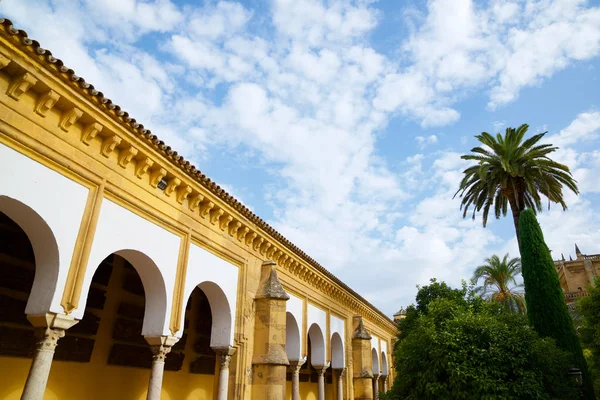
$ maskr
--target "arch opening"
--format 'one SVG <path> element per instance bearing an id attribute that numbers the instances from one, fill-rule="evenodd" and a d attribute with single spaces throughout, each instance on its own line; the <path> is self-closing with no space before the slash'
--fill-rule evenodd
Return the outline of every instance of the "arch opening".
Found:
<path id="1" fill-rule="evenodd" d="M 201 290 L 205 295 L 208 300 L 212 317 L 210 346 L 214 348 L 219 347 L 224 347 L 232 345 L 231 341 L 232 331 L 232 318 L 230 305 L 226 295 L 219 285 L 210 281 L 205 281 L 196 286 L 196 290 Z"/>
<path id="2" fill-rule="evenodd" d="M 373 348 L 372 351 L 372 370 L 374 375 L 379 375 L 381 372 L 379 364 L 378 354 L 377 350 Z"/>
<path id="3" fill-rule="evenodd" d="M 286 312 L 286 353 L 288 360 L 292 361 L 296 361 L 300 360 L 301 356 L 300 335 L 298 324 L 295 318 L 291 312 Z"/>
<path id="4" fill-rule="evenodd" d="M 345 363 L 344 350 L 343 342 L 339 334 L 340 333 L 335 332 L 331 338 L 331 358 L 332 356 L 331 365 L 332 369 L 340 369 L 345 367 Z"/>
<path id="5" fill-rule="evenodd" d="M 381 365 L 382 363 L 381 374 L 384 376 L 388 376 L 389 374 L 387 358 L 385 352 L 382 352 L 381 355 Z"/>
<path id="6" fill-rule="evenodd" d="M 33 283 L 25 310 L 25 314 L 42 314 L 49 311 L 56 290 L 60 264 L 58 243 L 54 234 L 44 219 L 35 211 L 24 203 L 7 196 L 0 196 L 0 212 L 15 224 L 24 232 L 33 251 L 35 268 Z M 5 238 L 5 243 L 9 242 L 11 238 Z"/>
<path id="7" fill-rule="evenodd" d="M 161 272 L 153 260 L 148 256 L 140 251 L 129 249 L 123 249 L 113 253 L 123 258 L 134 268 L 141 280 L 143 289 L 145 296 L 145 308 L 142 332 L 142 336 L 159 336 L 163 335 L 166 317 L 167 303 L 167 299 L 166 286 Z"/>
<path id="8" fill-rule="evenodd" d="M 311 343 L 311 362 L 312 366 L 324 366 L 326 363 L 326 357 L 324 336 L 320 327 L 314 322 L 310 327 L 308 331 L 308 335 L 310 339 Z"/>

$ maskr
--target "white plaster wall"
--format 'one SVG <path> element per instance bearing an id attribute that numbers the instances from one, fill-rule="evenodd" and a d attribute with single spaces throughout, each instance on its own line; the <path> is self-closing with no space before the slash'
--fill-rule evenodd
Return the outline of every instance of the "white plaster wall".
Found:
<path id="1" fill-rule="evenodd" d="M 199 284 L 209 299 L 213 322 L 211 333 L 211 347 L 233 345 L 237 297 L 238 275 L 238 268 L 231 264 L 196 245 L 192 244 L 190 248 L 185 284 L 183 308 L 194 290 Z M 203 284 L 208 282 L 212 283 L 220 289 L 212 286 Z M 182 312 L 181 326 L 183 327 L 184 316 Z M 184 331 L 180 330 L 176 335 L 181 336 Z"/>
<path id="2" fill-rule="evenodd" d="M 286 303 L 286 311 L 292 315 L 296 322 L 298 326 L 298 330 L 299 335 L 297 339 L 286 337 L 286 344 L 291 340 L 299 340 L 297 351 L 298 354 L 292 354 L 288 353 L 288 358 L 294 361 L 299 360 L 302 356 L 301 352 L 303 335 L 302 336 L 303 319 L 303 300 L 289 293 L 290 299 Z"/>
<path id="3" fill-rule="evenodd" d="M 324 335 L 326 334 L 326 325 L 327 315 L 325 311 L 309 303 L 308 302 L 307 309 L 307 329 L 313 324 L 317 324 L 320 328 Z"/>
<path id="4" fill-rule="evenodd" d="M 169 322 L 181 238 L 178 236 L 118 205 L 110 200 L 103 199 L 98 222 L 84 279 L 79 308 L 72 313 L 77 318 L 82 318 L 92 278 L 96 270 L 104 258 L 113 253 L 124 251 L 121 255 L 125 257 L 134 267 L 140 276 L 144 286 L 146 302 L 146 311 L 142 332 L 144 336 L 170 335 Z"/>
<path id="5" fill-rule="evenodd" d="M 331 315 L 330 316 L 330 334 L 333 335 L 333 333 L 337 332 L 339 334 L 343 341 L 344 344 L 345 342 L 345 321 L 335 316 Z"/>
<path id="6" fill-rule="evenodd" d="M 371 347 L 379 352 L 379 338 L 376 336 L 372 334 L 371 335 Z"/>
<path id="7" fill-rule="evenodd" d="M 2 200 L 2 195 L 25 204 L 43 219 L 52 232 L 58 248 L 58 265 L 45 265 L 43 272 L 40 266 L 36 266 L 36 277 L 26 309 L 27 314 L 40 314 L 50 311 L 58 313 L 64 312 L 60 304 L 84 210 L 89 190 L 85 187 L 0 143 L 0 204 L 0 211 L 11 199 Z M 36 219 L 26 215 L 14 217 L 9 210 L 8 215 L 21 225 L 32 241 L 36 233 L 35 225 L 26 230 L 24 225 L 31 224 Z M 51 284 L 52 279 L 56 281 L 56 285 Z"/>

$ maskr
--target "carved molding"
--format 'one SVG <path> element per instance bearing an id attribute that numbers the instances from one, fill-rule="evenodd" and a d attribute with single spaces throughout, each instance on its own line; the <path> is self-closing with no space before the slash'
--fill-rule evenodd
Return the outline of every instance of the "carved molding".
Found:
<path id="1" fill-rule="evenodd" d="M 167 174 L 167 170 L 161 167 L 158 167 L 151 172 L 150 183 L 151 187 L 157 188 L 160 182 Z"/>
<path id="2" fill-rule="evenodd" d="M 237 221 L 234 223 L 229 225 L 229 235 L 233 237 L 236 237 L 237 232 L 241 226 L 242 225 L 241 222 Z"/>
<path id="3" fill-rule="evenodd" d="M 11 60 L 7 57 L 2 54 L 0 54 L 0 69 L 2 69 L 9 65 L 9 64 Z"/>
<path id="4" fill-rule="evenodd" d="M 40 96 L 38 100 L 35 108 L 35 112 L 40 116 L 45 117 L 48 112 L 52 109 L 60 97 L 55 91 L 51 90 Z"/>
<path id="5" fill-rule="evenodd" d="M 193 188 L 188 185 L 184 184 L 178 191 L 178 193 L 176 197 L 176 199 L 179 204 L 183 204 L 183 203 L 188 197 L 192 192 Z"/>
<path id="6" fill-rule="evenodd" d="M 121 142 L 122 140 L 119 136 L 115 135 L 111 135 L 111 136 L 105 138 L 103 141 L 101 149 L 101 153 L 104 157 L 108 158 L 110 155 Z"/>
<path id="7" fill-rule="evenodd" d="M 224 213 L 224 210 L 219 208 L 216 208 L 211 212 L 210 217 L 210 223 L 214 225 L 216 224 Z"/>
<path id="8" fill-rule="evenodd" d="M 14 79 L 7 91 L 8 96 L 18 101 L 21 97 L 25 93 L 38 82 L 38 79 L 28 72 L 25 72 Z"/>
<path id="9" fill-rule="evenodd" d="M 259 250 L 264 241 L 264 238 L 260 237 L 258 237 L 253 243 L 253 249 L 255 250 Z"/>
<path id="10" fill-rule="evenodd" d="M 228 227 L 231 222 L 233 221 L 233 217 L 230 215 L 228 214 L 224 216 L 226 217 L 221 218 L 219 225 L 221 231 L 225 231 Z"/>
<path id="11" fill-rule="evenodd" d="M 189 201 L 188 206 L 191 211 L 194 212 L 199 208 L 200 204 L 204 199 L 204 195 L 198 193 L 194 195 L 193 195 Z"/>
<path id="12" fill-rule="evenodd" d="M 83 131 L 82 138 L 83 139 L 81 139 L 84 144 L 90 146 L 91 142 L 97 135 L 99 133 L 103 130 L 103 126 L 100 124 L 96 122 L 86 125 L 86 126 Z"/>
<path id="13" fill-rule="evenodd" d="M 204 201 L 204 202 L 200 204 L 200 215 L 202 218 L 206 218 L 209 214 L 212 209 L 214 208 L 215 204 L 211 201 Z"/>
<path id="14" fill-rule="evenodd" d="M 254 241 L 257 236 L 256 232 L 250 231 L 245 237 L 245 242 L 247 246 L 248 246 L 252 245 Z"/>
<path id="15" fill-rule="evenodd" d="M 167 196 L 171 196 L 171 195 L 181 184 L 181 180 L 178 178 L 176 178 L 175 177 L 168 180 L 167 186 L 164 191 Z"/>
<path id="16" fill-rule="evenodd" d="M 145 157 L 137 162 L 136 164 L 135 171 L 135 176 L 139 179 L 141 179 L 146 173 L 154 164 L 154 163 L 149 157 Z"/>
<path id="17" fill-rule="evenodd" d="M 74 125 L 77 121 L 83 114 L 82 110 L 76 107 L 74 107 L 64 113 L 63 114 L 59 124 L 59 126 L 63 131 L 68 132 L 69 128 Z"/>
<path id="18" fill-rule="evenodd" d="M 132 146 L 130 146 L 120 151 L 118 164 L 123 168 L 126 168 L 134 157 L 138 154 L 138 150 Z"/>
<path id="19" fill-rule="evenodd" d="M 238 241 L 242 242 L 245 238 L 249 231 L 250 231 L 248 227 L 244 226 L 241 230 L 239 230 L 237 237 Z"/>

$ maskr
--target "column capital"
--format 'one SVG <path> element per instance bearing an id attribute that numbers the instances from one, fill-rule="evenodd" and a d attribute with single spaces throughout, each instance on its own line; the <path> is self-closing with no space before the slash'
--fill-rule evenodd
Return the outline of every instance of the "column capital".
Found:
<path id="1" fill-rule="evenodd" d="M 314 365 L 313 367 L 316 369 L 319 376 L 323 376 L 328 368 L 329 368 L 330 363 L 326 363 L 325 365 Z"/>
<path id="2" fill-rule="evenodd" d="M 174 336 L 161 336 L 151 337 L 145 336 L 144 338 L 150 345 L 151 350 L 153 354 L 153 362 L 159 362 L 164 363 L 167 355 L 171 350 L 172 346 L 180 339 Z"/>
<path id="3" fill-rule="evenodd" d="M 298 360 L 289 360 L 289 369 L 295 374 L 299 373 L 299 371 L 306 361 L 306 357 L 303 358 Z"/>
<path id="4" fill-rule="evenodd" d="M 54 352 L 57 345 L 58 344 L 58 340 L 65 336 L 65 330 L 61 329 L 45 327 L 39 327 L 34 330 L 35 334 L 36 342 L 36 349 L 39 351 L 45 351 Z"/>
<path id="5" fill-rule="evenodd" d="M 230 367 L 229 366 L 231 360 L 231 356 L 235 353 L 236 349 L 235 347 L 229 346 L 224 346 L 222 347 L 212 347 L 213 351 L 215 351 L 215 352 L 219 358 L 220 364 L 221 369 L 225 369 Z"/>

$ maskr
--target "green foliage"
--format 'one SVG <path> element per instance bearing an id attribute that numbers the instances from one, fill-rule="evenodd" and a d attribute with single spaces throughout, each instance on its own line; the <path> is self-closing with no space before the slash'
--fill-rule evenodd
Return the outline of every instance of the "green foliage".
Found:
<path id="1" fill-rule="evenodd" d="M 487 303 L 465 290 L 452 289 L 443 283 L 432 281 L 432 287 L 421 288 L 417 298 L 426 300 L 412 309 L 412 320 L 401 336 L 394 353 L 396 378 L 391 389 L 382 400 L 403 399 L 571 399 L 576 397 L 575 389 L 566 375 L 569 365 L 570 355 L 556 347 L 552 339 L 540 339 L 523 315 L 506 312 L 498 303 Z"/>
<path id="2" fill-rule="evenodd" d="M 490 209 L 498 219 L 507 214 L 508 205 L 510 205 L 513 215 L 515 227 L 518 231 L 519 213 L 527 207 L 541 212 L 542 206 L 540 193 L 551 201 L 559 204 L 566 210 L 562 189 L 563 185 L 578 194 L 578 189 L 568 167 L 552 160 L 547 156 L 558 148 L 550 144 L 538 144 L 546 132 L 538 134 L 522 141 L 529 127 L 526 123 L 517 128 L 507 128 L 504 136 L 498 133 L 495 137 L 487 132 L 475 136 L 484 146 L 471 149 L 472 154 L 462 155 L 462 159 L 478 162 L 464 171 L 464 177 L 455 196 L 460 193 L 463 218 L 473 206 L 473 219 L 475 219 L 475 213 L 483 210 L 483 225 L 486 226 Z"/>
<path id="3" fill-rule="evenodd" d="M 527 306 L 529 322 L 541 337 L 550 337 L 554 339 L 559 347 L 572 353 L 574 365 L 581 369 L 584 377 L 587 399 L 595 399 L 587 368 L 580 343 L 575 331 L 572 319 L 569 313 L 550 252 L 544 240 L 542 232 L 534 213 L 530 208 L 521 213 L 519 226 L 520 246 L 523 278 L 526 291 L 525 298 Z"/>
<path id="4" fill-rule="evenodd" d="M 492 302 L 497 302 L 503 305 L 508 311 L 525 313 L 526 309 L 523 294 L 518 290 L 522 285 L 517 284 L 516 276 L 521 274 L 521 266 L 519 258 L 508 259 L 509 255 L 508 252 L 502 260 L 496 255 L 486 259 L 484 264 L 480 266 L 475 270 L 473 279 L 476 284 L 483 277 L 483 286 L 476 287 L 474 292 L 482 294 L 482 296 Z M 512 282 L 513 288 L 509 287 Z"/>
<path id="5" fill-rule="evenodd" d="M 469 289 L 463 284 L 463 289 L 454 289 L 450 287 L 444 282 L 438 282 L 435 278 L 430 280 L 430 284 L 419 289 L 416 298 L 416 305 L 410 305 L 406 310 L 406 316 L 398 322 L 399 329 L 399 333 L 398 337 L 401 341 L 409 331 L 410 332 L 412 326 L 421 314 L 427 314 L 428 306 L 431 301 L 444 298 L 449 299 L 462 304 L 466 306 L 467 302 L 465 298 Z"/>
<path id="6" fill-rule="evenodd" d="M 581 298 L 577 304 L 577 309 L 580 316 L 580 324 L 579 333 L 582 343 L 585 348 L 584 355 L 587 361 L 593 379 L 597 397 L 600 397 L 600 278 L 596 278 L 595 287 L 588 288 L 589 296 Z"/>

